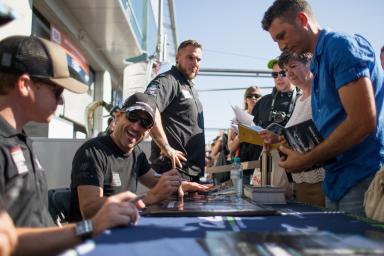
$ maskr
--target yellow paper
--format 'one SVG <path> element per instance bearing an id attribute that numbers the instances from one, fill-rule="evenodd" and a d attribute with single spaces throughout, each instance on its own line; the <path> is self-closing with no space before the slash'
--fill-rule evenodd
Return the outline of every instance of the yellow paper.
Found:
<path id="1" fill-rule="evenodd" d="M 239 129 L 239 138 L 241 142 L 246 142 L 252 144 L 263 146 L 264 142 L 262 138 L 260 136 L 258 132 L 247 126 L 240 124 L 238 125 Z M 278 144 L 271 144 L 270 147 L 271 151 L 273 149 L 275 149 L 280 145 Z"/>

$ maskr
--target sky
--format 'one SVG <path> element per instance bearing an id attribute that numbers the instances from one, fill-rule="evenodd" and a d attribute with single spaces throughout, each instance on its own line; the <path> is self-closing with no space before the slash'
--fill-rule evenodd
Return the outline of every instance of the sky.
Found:
<path id="1" fill-rule="evenodd" d="M 263 31 L 260 24 L 264 13 L 273 1 L 268 0 L 175 0 L 177 36 L 179 43 L 187 39 L 195 39 L 203 45 L 203 52 L 201 68 L 223 68 L 261 70 L 267 70 L 266 63 L 271 59 L 279 55 L 280 51 L 276 43 L 272 41 L 268 32 Z M 380 48 L 384 45 L 384 23 L 383 18 L 384 0 L 309 0 L 310 4 L 321 27 L 352 34 L 360 34 L 369 40 L 376 51 L 378 61 Z M 194 82 L 198 91 L 204 110 L 206 140 L 208 144 L 218 133 L 218 128 L 229 128 L 229 122 L 234 116 L 231 105 L 237 105 L 242 107 L 244 90 L 205 92 L 200 90 L 230 88 L 243 88 L 253 85 L 264 87 L 273 86 L 273 78 L 263 78 L 219 77 L 197 76 Z M 270 89 L 262 91 L 266 94 L 270 93 Z"/>

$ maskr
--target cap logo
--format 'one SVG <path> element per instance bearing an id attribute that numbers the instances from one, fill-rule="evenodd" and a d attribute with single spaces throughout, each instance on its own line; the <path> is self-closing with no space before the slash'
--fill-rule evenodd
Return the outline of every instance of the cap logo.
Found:
<path id="1" fill-rule="evenodd" d="M 2 55 L 1 62 L 1 66 L 8 67 L 12 66 L 11 65 L 11 63 L 12 55 L 9 53 L 5 53 Z"/>
<path id="2" fill-rule="evenodd" d="M 152 110 L 153 110 L 151 106 L 148 104 L 144 102 L 136 102 L 136 104 L 139 104 L 144 105 L 148 107 Z"/>

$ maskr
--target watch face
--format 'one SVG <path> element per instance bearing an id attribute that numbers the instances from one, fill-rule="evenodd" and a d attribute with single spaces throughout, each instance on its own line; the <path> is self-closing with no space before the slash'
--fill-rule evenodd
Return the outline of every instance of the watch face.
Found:
<path id="1" fill-rule="evenodd" d="M 93 232 L 93 226 L 91 220 L 86 220 L 76 223 L 76 235 L 84 239 L 90 238 Z"/>

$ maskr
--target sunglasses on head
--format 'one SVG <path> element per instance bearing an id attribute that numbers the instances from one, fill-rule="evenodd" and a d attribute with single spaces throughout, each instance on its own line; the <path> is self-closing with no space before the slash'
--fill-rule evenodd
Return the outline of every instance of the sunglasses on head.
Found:
<path id="1" fill-rule="evenodd" d="M 282 77 L 286 77 L 286 72 L 283 70 L 279 72 L 272 72 L 272 76 L 273 78 L 277 78 L 278 76 Z"/>
<path id="2" fill-rule="evenodd" d="M 256 99 L 260 98 L 262 96 L 258 94 L 248 94 L 246 97 L 246 98 L 251 99 L 255 98 Z"/>
<path id="3" fill-rule="evenodd" d="M 126 117 L 130 123 L 135 123 L 139 121 L 142 128 L 147 129 L 151 128 L 153 125 L 153 121 L 150 119 L 146 118 L 142 118 L 137 112 L 133 111 L 129 112 L 126 112 Z"/>
<path id="4" fill-rule="evenodd" d="M 32 81 L 37 85 L 45 85 L 49 87 L 52 91 L 56 99 L 59 100 L 62 95 L 64 88 L 60 86 L 54 84 L 50 81 L 46 79 L 33 77 L 33 79 Z"/>

